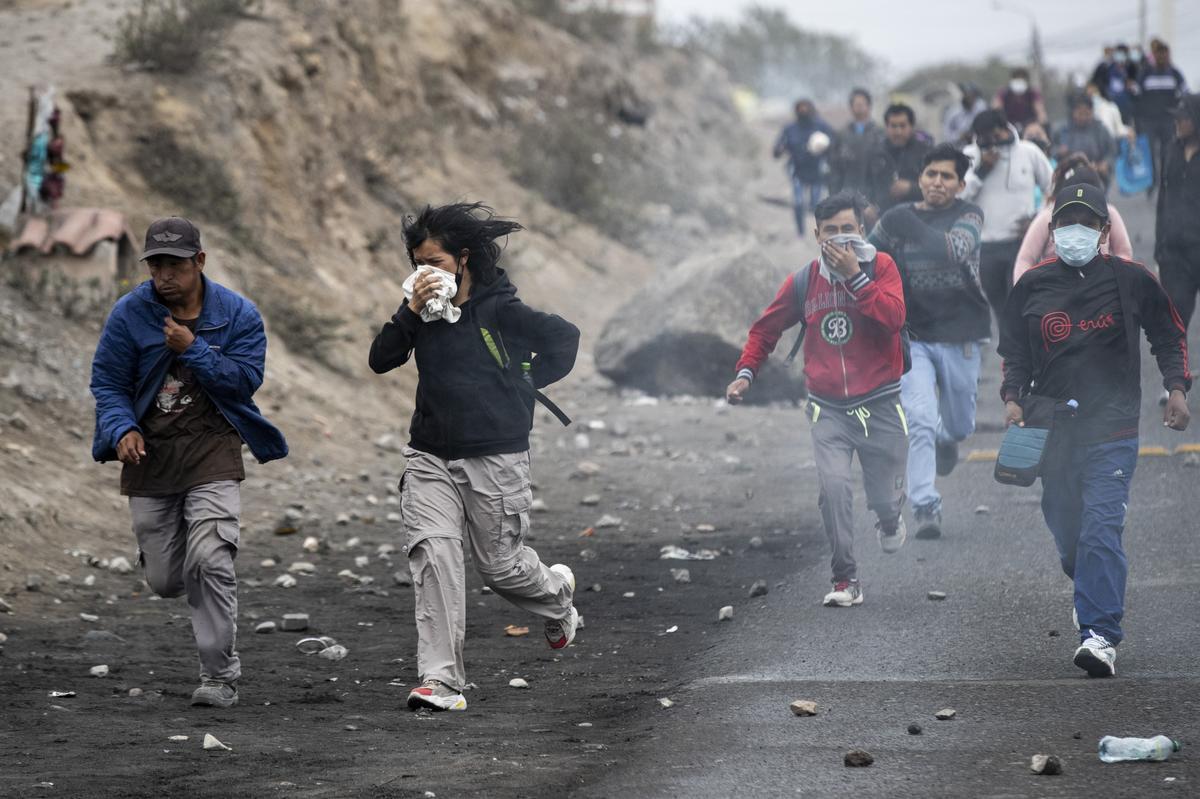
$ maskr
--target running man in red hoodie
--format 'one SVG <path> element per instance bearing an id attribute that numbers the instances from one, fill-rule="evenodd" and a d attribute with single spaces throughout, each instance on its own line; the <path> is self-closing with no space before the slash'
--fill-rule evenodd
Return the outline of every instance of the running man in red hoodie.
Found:
<path id="1" fill-rule="evenodd" d="M 737 366 L 737 376 L 727 389 L 728 402 L 740 403 L 785 330 L 802 324 L 804 369 L 809 397 L 807 407 L 820 486 L 819 508 L 832 549 L 833 590 L 823 597 L 824 606 L 847 607 L 862 604 L 863 594 L 853 555 L 853 456 L 858 453 L 869 507 L 879 517 L 876 527 L 883 552 L 898 552 L 907 533 L 901 513 L 908 446 L 907 423 L 900 402 L 900 378 L 905 369 L 905 303 L 898 269 L 890 256 L 878 252 L 863 238 L 863 197 L 843 192 L 823 200 L 814 211 L 821 256 L 785 280 L 773 302 L 753 325 Z"/>

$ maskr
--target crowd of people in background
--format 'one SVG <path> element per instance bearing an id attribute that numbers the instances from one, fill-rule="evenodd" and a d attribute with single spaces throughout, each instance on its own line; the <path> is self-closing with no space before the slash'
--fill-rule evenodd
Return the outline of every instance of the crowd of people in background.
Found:
<path id="1" fill-rule="evenodd" d="M 795 187 L 798 234 L 815 233 L 819 257 L 789 277 L 751 329 L 726 399 L 741 403 L 785 330 L 799 324 L 808 390 L 807 408 L 820 487 L 819 507 L 832 551 L 832 588 L 821 601 L 832 608 L 862 605 L 865 596 L 853 555 L 852 461 L 857 456 L 882 551 L 897 552 L 908 535 L 898 495 L 910 505 L 918 539 L 938 539 L 943 533 L 943 501 L 935 482 L 959 463 L 959 443 L 973 434 L 984 347 L 998 337 L 1006 426 L 1044 429 L 1042 511 L 1065 573 L 1074 580 L 1074 613 L 1080 639 L 1072 661 L 1092 676 L 1112 676 L 1122 632 L 1126 562 L 1120 539 L 1139 446 L 1141 336 L 1148 338 L 1163 379 L 1163 425 L 1186 430 L 1191 382 L 1186 339 L 1200 284 L 1200 97 L 1190 94 L 1166 43 L 1156 38 L 1145 55 L 1122 44 L 1106 49 L 1102 63 L 1066 97 L 1066 118 L 1054 126 L 1029 69 L 1016 67 L 988 104 L 979 86 L 966 82 L 942 119 L 942 143 L 920 129 L 912 106 L 894 101 L 875 122 L 870 93 L 856 88 L 849 97 L 851 122 L 834 132 L 808 99 L 796 103 L 797 121 L 785 128 L 775 147 L 776 158 L 787 154 Z M 1114 182 L 1124 194 L 1157 193 L 1156 258 L 1162 280 L 1133 260 L 1131 235 L 1108 195 Z"/>

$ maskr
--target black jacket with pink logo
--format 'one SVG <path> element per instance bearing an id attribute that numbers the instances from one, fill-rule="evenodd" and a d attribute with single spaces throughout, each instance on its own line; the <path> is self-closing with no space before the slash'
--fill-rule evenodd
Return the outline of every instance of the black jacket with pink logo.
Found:
<path id="1" fill-rule="evenodd" d="M 1029 393 L 1079 402 L 1078 425 L 1080 444 L 1136 437 L 1141 400 L 1140 365 L 1140 331 L 1145 331 L 1167 389 L 1189 390 L 1192 382 L 1188 368 L 1186 333 L 1178 314 L 1155 277 L 1140 264 L 1110 256 L 1099 256 L 1082 268 L 1069 267 L 1060 260 L 1048 261 L 1025 273 L 1010 293 L 1002 321 L 998 351 L 1005 361 L 1001 395 L 1004 400 L 1017 400 Z"/>

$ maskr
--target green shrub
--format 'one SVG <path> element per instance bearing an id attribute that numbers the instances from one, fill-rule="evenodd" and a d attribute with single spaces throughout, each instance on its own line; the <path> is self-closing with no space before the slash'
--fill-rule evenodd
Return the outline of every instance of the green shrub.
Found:
<path id="1" fill-rule="evenodd" d="M 188 71 L 201 59 L 206 50 L 216 45 L 220 34 L 238 18 L 252 13 L 261 7 L 261 0 L 140 0 L 139 6 L 118 20 L 114 58 L 119 63 L 138 64 L 150 69 L 181 73 Z"/>

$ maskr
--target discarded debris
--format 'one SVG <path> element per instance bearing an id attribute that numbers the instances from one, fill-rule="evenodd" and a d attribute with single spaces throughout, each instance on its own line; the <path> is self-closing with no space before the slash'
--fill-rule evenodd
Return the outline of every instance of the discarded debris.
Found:
<path id="1" fill-rule="evenodd" d="M 676 545 L 666 545 L 660 548 L 660 559 L 691 560 L 713 560 L 720 554 L 718 551 L 710 549 L 699 549 L 693 552 Z"/>
<path id="2" fill-rule="evenodd" d="M 181 742 L 189 740 L 189 736 L 185 735 L 173 735 L 168 737 L 168 740 L 175 742 Z"/>
<path id="3" fill-rule="evenodd" d="M 684 568 L 672 568 L 670 571 L 675 582 L 682 584 L 686 584 L 691 582 L 690 573 L 688 569 Z"/>
<path id="4" fill-rule="evenodd" d="M 854 749 L 846 753 L 844 757 L 844 765 L 847 767 L 867 767 L 873 764 L 874 760 L 873 756 L 864 750 Z"/>
<path id="5" fill-rule="evenodd" d="M 297 579 L 290 574 L 282 574 L 275 579 L 273 583 L 274 586 L 284 588 L 294 588 L 297 584 Z"/>
<path id="6" fill-rule="evenodd" d="M 986 505 L 978 505 L 974 510 L 975 515 L 986 515 L 990 513 L 990 508 Z"/>
<path id="7" fill-rule="evenodd" d="M 675 703 L 672 699 L 663 697 L 665 698 L 659 698 L 658 702 L 663 709 L 672 707 Z"/>
<path id="8" fill-rule="evenodd" d="M 593 526 L 597 529 L 604 529 L 618 527 L 624 522 L 620 517 L 618 517 L 608 514 L 604 514 Z"/>
<path id="9" fill-rule="evenodd" d="M 332 661 L 338 661 L 344 659 L 348 654 L 348 650 L 345 646 L 338 644 L 334 644 L 327 647 L 318 653 L 318 657 Z"/>
<path id="10" fill-rule="evenodd" d="M 513 688 L 520 689 L 527 689 L 530 687 L 528 682 L 521 678 L 514 678 L 509 681 L 509 686 Z"/>
<path id="11" fill-rule="evenodd" d="M 525 626 L 519 626 L 510 624 L 505 627 L 505 635 L 511 637 L 521 637 L 529 634 L 529 627 Z"/>
<path id="12" fill-rule="evenodd" d="M 231 748 L 223 743 L 210 733 L 206 733 L 203 740 L 203 748 L 206 750 L 219 750 L 232 751 Z"/>
<path id="13" fill-rule="evenodd" d="M 696 532 L 705 533 L 711 533 L 716 531 L 716 527 L 714 525 L 706 523 L 698 524 L 695 528 Z"/>
<path id="14" fill-rule="evenodd" d="M 599 505 L 601 498 L 599 495 L 594 494 L 583 497 L 580 501 L 580 504 L 584 506 L 594 506 Z"/>
<path id="15" fill-rule="evenodd" d="M 296 642 L 296 646 L 297 650 L 304 654 L 308 655 L 317 654 L 336 644 L 336 640 L 328 636 L 322 636 L 318 637 L 310 637 L 304 638 Z"/>
<path id="16" fill-rule="evenodd" d="M 621 594 L 625 598 L 633 598 L 636 596 L 636 592 L 632 591 L 628 591 Z"/>
<path id="17" fill-rule="evenodd" d="M 136 698 L 141 697 L 144 693 L 143 689 L 136 687 L 130 688 L 127 694 L 130 698 Z"/>
<path id="18" fill-rule="evenodd" d="M 598 593 L 602 592 L 602 585 L 598 583 L 590 585 L 587 590 L 594 593 Z"/>
<path id="19" fill-rule="evenodd" d="M 946 708 L 935 712 L 935 718 L 942 721 L 955 719 L 957 714 L 955 709 L 951 708 Z"/>
<path id="20" fill-rule="evenodd" d="M 805 700 L 797 700 L 792 702 L 789 706 L 793 714 L 797 716 L 807 717 L 817 715 L 818 710 L 816 702 Z"/>
<path id="21" fill-rule="evenodd" d="M 92 676 L 102 678 L 108 676 L 109 672 L 109 666 L 103 664 L 94 666 L 88 671 Z"/>
<path id="22" fill-rule="evenodd" d="M 588 527 L 581 531 L 578 537 L 593 537 L 596 531 L 594 527 Z"/>
<path id="23" fill-rule="evenodd" d="M 678 625 L 674 625 L 666 630 L 664 634 L 668 634 L 672 633 L 677 632 L 679 628 Z"/>
<path id="24" fill-rule="evenodd" d="M 718 621 L 729 621 L 733 619 L 734 614 L 734 610 L 733 606 L 724 606 L 719 610 L 718 617 Z"/>
<path id="25" fill-rule="evenodd" d="M 946 592 L 936 591 L 929 591 L 927 594 L 927 598 L 932 601 L 938 601 L 945 600 L 947 596 Z"/>
<path id="26" fill-rule="evenodd" d="M 77 695 L 75 691 L 50 691 L 48 695 L 51 698 L 75 698 Z"/>
<path id="27" fill-rule="evenodd" d="M 1030 769 L 1034 774 L 1049 775 L 1061 775 L 1063 771 L 1061 759 L 1055 755 L 1038 754 L 1031 757 Z"/>
<path id="28" fill-rule="evenodd" d="M 752 585 L 749 591 L 749 597 L 753 598 L 763 596 L 769 594 L 769 588 L 767 582 L 764 580 L 757 580 Z"/>
<path id="29" fill-rule="evenodd" d="M 763 547 L 764 543 L 763 539 L 759 536 L 754 536 L 749 539 L 748 546 L 752 549 L 759 549 Z"/>
<path id="30" fill-rule="evenodd" d="M 316 573 L 316 566 L 308 562 L 298 561 L 292 563 L 287 570 L 291 573 L 311 575 Z"/>
<path id="31" fill-rule="evenodd" d="M 264 634 L 268 633 L 272 633 L 276 631 L 277 627 L 276 623 L 273 621 L 265 621 L 258 624 L 255 628 L 255 632 Z"/>
<path id="32" fill-rule="evenodd" d="M 120 574 L 128 574 L 132 572 L 133 568 L 129 560 L 123 556 L 118 556 L 110 560 L 108 566 L 109 570 Z"/>
<path id="33" fill-rule="evenodd" d="M 92 623 L 99 621 L 99 616 L 84 612 L 79 613 L 79 617 L 82 621 Z"/>

